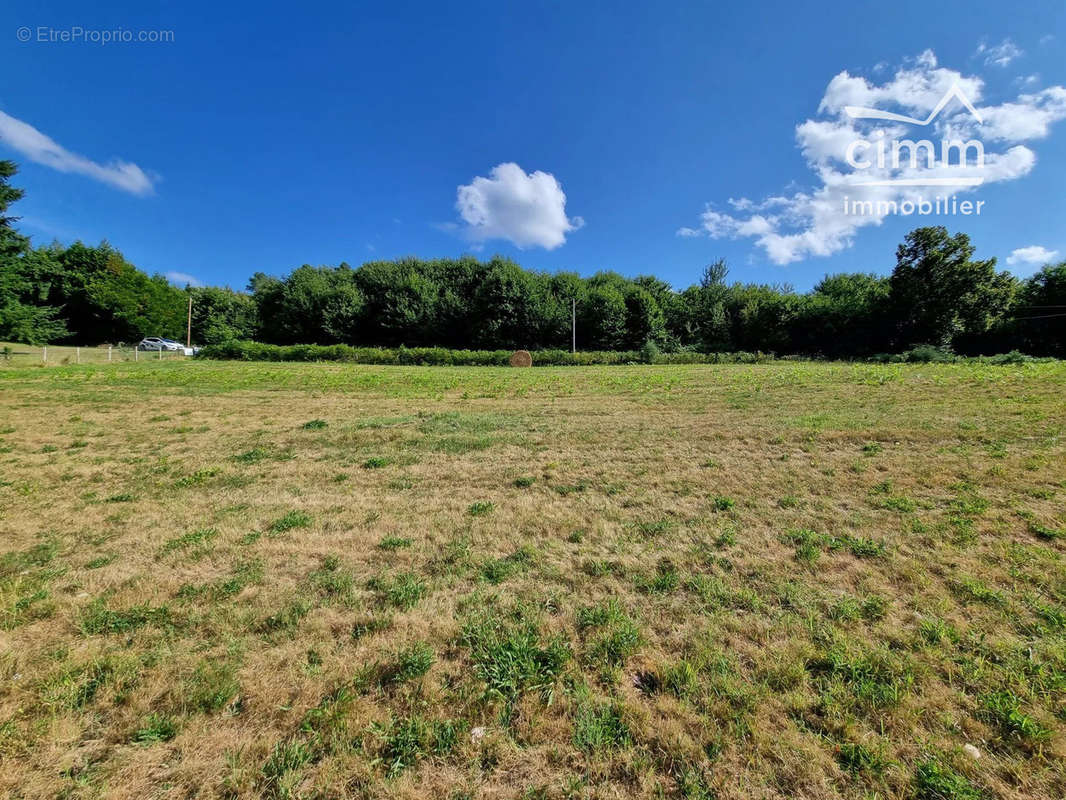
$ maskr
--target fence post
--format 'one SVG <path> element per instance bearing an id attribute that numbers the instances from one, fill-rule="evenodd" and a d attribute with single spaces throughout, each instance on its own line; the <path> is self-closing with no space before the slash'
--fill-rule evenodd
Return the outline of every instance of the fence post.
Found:
<path id="1" fill-rule="evenodd" d="M 139 347 L 135 347 L 134 351 L 135 355 L 135 362 L 138 361 L 139 357 Z"/>
<path id="2" fill-rule="evenodd" d="M 163 349 L 162 345 L 161 345 L 158 351 L 158 360 L 162 360 L 163 358 Z"/>
<path id="3" fill-rule="evenodd" d="M 47 361 L 47 347 L 43 347 L 42 350 L 42 360 L 45 364 Z"/>
<path id="4" fill-rule="evenodd" d="M 110 363 L 112 360 L 112 346 L 108 345 L 108 362 Z"/>
<path id="5" fill-rule="evenodd" d="M 80 364 L 80 346 L 76 346 L 76 364 Z"/>

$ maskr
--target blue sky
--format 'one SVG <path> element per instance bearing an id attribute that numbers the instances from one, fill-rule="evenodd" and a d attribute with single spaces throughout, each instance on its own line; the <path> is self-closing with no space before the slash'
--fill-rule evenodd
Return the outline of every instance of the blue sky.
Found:
<path id="1" fill-rule="evenodd" d="M 35 242 L 107 239 L 147 272 L 182 273 L 207 283 L 243 286 L 254 271 L 282 274 L 301 264 L 359 263 L 378 258 L 505 254 L 533 269 L 654 273 L 681 288 L 697 280 L 704 264 L 722 255 L 730 262 L 732 279 L 811 286 L 827 272 L 892 270 L 895 246 L 907 230 L 930 221 L 971 233 L 979 251 L 1024 276 L 1057 251 L 1065 259 L 1066 89 L 1066 8 L 1060 0 L 1026 3 L 1026 13 L 1004 13 L 1001 2 L 898 2 L 888 7 L 806 2 L 725 4 L 493 3 L 108 3 L 106 8 L 46 0 L 0 10 L 0 45 L 6 77 L 0 89 L 0 158 L 15 158 L 27 196 L 15 209 Z M 967 197 L 986 201 L 980 218 L 884 218 L 880 224 L 849 225 L 817 211 L 829 124 L 839 126 L 847 98 L 870 98 L 924 115 L 930 102 L 900 93 L 918 80 L 928 93 L 956 76 L 975 94 L 988 150 L 1000 155 L 998 176 Z M 173 31 L 172 43 L 39 41 L 74 26 L 84 30 Z M 1008 160 L 1005 152 L 1020 145 L 1028 155 Z"/>

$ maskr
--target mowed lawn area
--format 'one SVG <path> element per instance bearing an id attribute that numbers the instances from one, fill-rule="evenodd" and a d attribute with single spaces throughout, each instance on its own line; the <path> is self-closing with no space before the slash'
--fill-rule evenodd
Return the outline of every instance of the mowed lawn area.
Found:
<path id="1" fill-rule="evenodd" d="M 1062 798 L 1066 782 L 1066 363 L 1002 366 L 779 363 L 760 365 L 502 369 L 148 361 L 107 365 L 0 369 L 0 793 L 10 797 L 805 798 Z"/>

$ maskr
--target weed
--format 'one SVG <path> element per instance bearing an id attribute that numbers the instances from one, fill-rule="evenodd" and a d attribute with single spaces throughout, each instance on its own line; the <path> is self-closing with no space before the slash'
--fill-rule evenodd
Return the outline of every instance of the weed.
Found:
<path id="1" fill-rule="evenodd" d="M 277 535 L 291 530 L 310 527 L 313 521 L 312 517 L 303 511 L 293 510 L 272 522 L 269 527 L 269 531 L 271 535 Z"/>
<path id="2" fill-rule="evenodd" d="M 833 681 L 839 681 L 851 697 L 860 707 L 876 709 L 894 706 L 910 691 L 914 681 L 913 670 L 903 656 L 884 649 L 864 652 L 855 652 L 840 644 L 834 644 L 819 657 L 808 661 L 807 668 L 812 674 L 823 679 L 823 690 L 832 693 L 834 689 Z"/>
<path id="3" fill-rule="evenodd" d="M 168 625 L 171 621 L 169 609 L 165 606 L 156 607 L 146 604 L 136 605 L 124 610 L 112 610 L 107 608 L 102 599 L 98 599 L 80 613 L 79 627 L 82 632 L 88 635 L 124 633 L 128 633 L 146 625 Z"/>
<path id="4" fill-rule="evenodd" d="M 389 629 L 392 625 L 392 621 L 391 617 L 385 616 L 371 616 L 358 620 L 351 628 L 351 634 L 352 639 L 357 640 Z"/>
<path id="5" fill-rule="evenodd" d="M 381 744 L 380 754 L 376 760 L 383 765 L 387 776 L 393 778 L 429 755 L 444 755 L 451 751 L 457 743 L 460 724 L 449 720 L 443 720 L 428 722 L 418 715 L 405 719 L 394 719 L 387 723 L 373 723 L 370 731 L 377 736 Z"/>
<path id="6" fill-rule="evenodd" d="M 208 713 L 223 709 L 239 694 L 240 686 L 236 678 L 234 665 L 226 661 L 205 661 L 198 664 L 194 672 L 185 682 L 181 695 L 181 701 L 185 707 L 194 711 Z"/>
<path id="7" fill-rule="evenodd" d="M 219 530 L 212 528 L 191 531 L 169 540 L 164 544 L 161 550 L 161 554 L 167 554 L 179 550 L 185 550 L 195 547 L 199 548 L 211 542 L 219 536 Z"/>
<path id="8" fill-rule="evenodd" d="M 919 764 L 916 770 L 914 782 L 916 800 L 982 800 L 982 793 L 963 776 L 955 772 L 949 767 L 934 759 L 926 759 Z"/>
<path id="9" fill-rule="evenodd" d="M 262 769 L 262 776 L 269 787 L 277 787 L 285 784 L 285 779 L 291 774 L 295 774 L 315 758 L 311 746 L 295 737 L 281 742 L 276 743 L 270 755 L 267 759 Z M 271 794 L 284 796 L 288 794 L 275 791 Z"/>
<path id="10" fill-rule="evenodd" d="M 586 638 L 585 659 L 590 666 L 597 666 L 605 670 L 621 667 L 629 657 L 636 653 L 644 639 L 637 624 L 624 610 L 617 600 L 611 599 L 598 605 L 581 607 L 576 615 L 578 628 Z"/>
<path id="11" fill-rule="evenodd" d="M 1029 529 L 1036 537 L 1046 540 L 1053 540 L 1062 538 L 1066 538 L 1066 530 L 1056 529 L 1031 521 L 1029 522 Z"/>
<path id="12" fill-rule="evenodd" d="M 308 577 L 308 582 L 312 590 L 325 600 L 334 601 L 346 601 L 351 598 L 355 582 L 353 575 L 349 570 L 341 568 L 339 559 L 335 556 L 325 556 L 319 568 L 311 572 Z"/>
<path id="13" fill-rule="evenodd" d="M 428 594 L 428 588 L 425 582 L 415 574 L 408 572 L 402 572 L 392 576 L 380 575 L 373 578 L 367 583 L 367 588 L 377 593 L 379 602 L 383 605 L 398 608 L 402 610 L 409 610 Z"/>
<path id="14" fill-rule="evenodd" d="M 663 689 L 682 699 L 694 697 L 698 690 L 698 670 L 690 660 L 682 659 L 677 662 L 663 669 L 657 677 L 660 685 Z"/>
<path id="15" fill-rule="evenodd" d="M 981 706 L 979 716 L 997 728 L 1004 739 L 1034 749 L 1051 737 L 1051 731 L 1037 720 L 1023 711 L 1019 699 L 1009 691 L 1002 690 L 987 693 L 979 699 Z"/>
<path id="16" fill-rule="evenodd" d="M 634 583 L 637 590 L 646 594 L 665 594 L 675 591 L 680 585 L 680 575 L 675 565 L 668 559 L 661 559 L 654 574 L 639 576 Z"/>
<path id="17" fill-rule="evenodd" d="M 299 599 L 294 599 L 285 604 L 277 611 L 265 617 L 258 626 L 258 630 L 263 633 L 269 633 L 293 630 L 311 609 L 311 605 L 306 601 Z"/>
<path id="18" fill-rule="evenodd" d="M 185 488 L 202 485 L 212 478 L 218 476 L 222 470 L 218 467 L 211 467 L 207 468 L 202 468 L 189 475 L 182 477 L 175 482 L 175 486 Z"/>
<path id="19" fill-rule="evenodd" d="M 509 717 L 519 697 L 525 692 L 540 692 L 545 699 L 550 700 L 556 683 L 570 657 L 570 648 L 562 638 L 553 638 L 543 642 L 535 618 L 520 610 L 512 619 L 491 610 L 477 613 L 467 619 L 463 626 L 461 636 L 463 643 L 470 649 L 477 676 L 485 684 L 488 697 L 502 700 L 505 706 L 504 715 Z"/>
<path id="20" fill-rule="evenodd" d="M 245 464 L 253 464 L 261 462 L 269 456 L 269 452 L 266 449 L 257 447 L 234 456 L 233 460 L 238 463 Z"/>
<path id="21" fill-rule="evenodd" d="M 393 551 L 410 547 L 413 543 L 413 540 L 409 538 L 392 536 L 386 536 L 379 541 L 378 548 L 388 551 Z"/>
<path id="22" fill-rule="evenodd" d="M 961 599 L 967 602 L 978 602 L 996 606 L 1004 605 L 1005 601 L 1002 593 L 988 586 L 984 582 L 974 578 L 964 577 L 949 581 L 949 585 L 953 592 Z"/>
<path id="23" fill-rule="evenodd" d="M 367 470 L 380 469 L 388 466 L 391 462 L 389 458 L 380 456 L 375 456 L 367 459 L 363 462 L 362 467 Z"/>
<path id="24" fill-rule="evenodd" d="M 889 766 L 889 762 L 885 759 L 881 748 L 873 749 L 861 743 L 845 741 L 839 744 L 836 749 L 835 754 L 838 761 L 845 770 L 852 773 L 864 773 L 875 776 L 881 776 Z"/>
<path id="25" fill-rule="evenodd" d="M 484 501 L 479 501 L 472 504 L 468 507 L 468 512 L 470 515 L 475 517 L 488 515 L 495 509 L 495 505 L 493 503 Z"/>
<path id="26" fill-rule="evenodd" d="M 732 498 L 721 496 L 716 496 L 712 498 L 712 507 L 715 512 L 725 512 L 734 509 L 736 503 Z"/>
<path id="27" fill-rule="evenodd" d="M 304 430 L 322 430 L 328 427 L 327 421 L 320 419 L 313 419 L 302 424 L 301 427 Z"/>
<path id="28" fill-rule="evenodd" d="M 151 713 L 132 737 L 133 741 L 140 744 L 149 744 L 169 741 L 177 735 L 178 728 L 176 720 L 167 714 Z"/>
<path id="29" fill-rule="evenodd" d="M 528 476 L 523 476 L 515 479 L 513 482 L 514 487 L 519 488 L 527 488 L 533 486 L 536 480 L 534 477 Z"/>
<path id="30" fill-rule="evenodd" d="M 675 528 L 675 524 L 672 520 L 666 519 L 642 521 L 634 522 L 634 527 L 641 537 L 649 539 L 655 538 L 668 533 Z"/>
<path id="31" fill-rule="evenodd" d="M 928 620 L 922 620 L 919 625 L 919 634 L 924 642 L 931 644 L 939 644 L 950 641 L 954 641 L 959 637 L 953 626 L 941 619 L 930 619 Z"/>
<path id="32" fill-rule="evenodd" d="M 563 497 L 584 492 L 590 487 L 586 482 L 582 481 L 574 484 L 557 485 L 553 487 L 556 493 Z"/>
<path id="33" fill-rule="evenodd" d="M 482 565 L 481 574 L 489 583 L 496 585 L 516 574 L 525 571 L 535 562 L 536 554 L 531 548 L 523 547 L 505 557 L 487 561 Z"/>
<path id="34" fill-rule="evenodd" d="M 593 753 L 618 749 L 626 746 L 632 741 L 631 733 L 623 720 L 620 706 L 616 703 L 604 704 L 584 703 L 578 710 L 572 739 L 575 746 L 588 753 Z"/>
<path id="35" fill-rule="evenodd" d="M 380 667 L 378 671 L 378 683 L 383 687 L 393 686 L 422 677 L 428 672 L 435 660 L 435 654 L 433 648 L 424 642 L 416 642 L 398 651 L 394 660 Z"/>

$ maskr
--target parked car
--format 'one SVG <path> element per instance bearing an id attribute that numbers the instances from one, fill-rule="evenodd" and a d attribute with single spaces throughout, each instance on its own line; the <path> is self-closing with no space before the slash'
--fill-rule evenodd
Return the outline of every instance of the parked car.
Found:
<path id="1" fill-rule="evenodd" d="M 144 351 L 180 351 L 184 350 L 183 346 L 179 343 L 172 340 L 159 337 L 145 337 L 137 346 L 138 349 Z"/>

